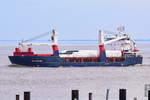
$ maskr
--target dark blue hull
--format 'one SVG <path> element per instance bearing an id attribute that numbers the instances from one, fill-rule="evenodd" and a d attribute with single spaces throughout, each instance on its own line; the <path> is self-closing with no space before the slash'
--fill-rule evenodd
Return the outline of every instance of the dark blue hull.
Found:
<path id="1" fill-rule="evenodd" d="M 81 67 L 96 66 L 100 67 L 103 66 L 127 66 L 139 64 L 142 64 L 142 60 L 144 58 L 140 56 L 136 56 L 126 57 L 124 59 L 124 61 L 118 62 L 106 62 L 108 61 L 104 62 L 77 62 L 79 63 L 75 62 L 68 62 L 64 59 L 59 57 L 60 56 L 9 56 L 9 58 L 12 64 L 15 64 L 29 66 L 45 67 L 52 67 L 67 66 L 72 66 L 77 67 L 75 66 Z"/>

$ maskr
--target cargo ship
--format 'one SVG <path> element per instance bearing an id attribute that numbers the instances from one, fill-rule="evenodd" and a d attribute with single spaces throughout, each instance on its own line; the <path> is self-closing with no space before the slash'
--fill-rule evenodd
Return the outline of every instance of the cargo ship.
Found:
<path id="1" fill-rule="evenodd" d="M 95 66 L 99 67 L 108 66 L 116 66 L 114 67 L 121 66 L 129 66 L 138 64 L 142 64 L 143 56 L 138 54 L 139 51 L 136 46 L 135 42 L 129 35 L 124 32 L 110 33 L 114 35 L 110 36 L 105 36 L 106 32 L 104 31 L 99 31 L 98 40 L 98 50 L 67 50 L 59 51 L 58 43 L 57 42 L 57 38 L 58 34 L 57 34 L 56 30 L 52 30 L 51 40 L 51 44 L 50 42 L 53 52 L 54 53 L 44 54 L 38 54 L 33 51 L 33 48 L 30 46 L 35 44 L 25 41 L 24 41 L 18 44 L 22 46 L 26 45 L 27 49 L 26 51 L 23 51 L 21 47 L 19 47 L 15 48 L 15 51 L 14 51 L 12 56 L 9 56 L 9 58 L 12 64 L 14 64 L 26 66 L 45 67 L 62 67 L 60 66 L 69 67 L 91 67 Z M 117 44 L 117 49 L 120 45 L 120 49 L 117 50 L 116 48 L 112 50 L 106 49 L 106 45 L 113 45 L 113 42 L 116 46 Z"/>

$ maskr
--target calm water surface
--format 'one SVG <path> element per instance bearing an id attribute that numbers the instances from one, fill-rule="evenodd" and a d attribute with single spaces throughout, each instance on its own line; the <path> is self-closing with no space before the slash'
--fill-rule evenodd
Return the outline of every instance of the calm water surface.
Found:
<path id="1" fill-rule="evenodd" d="M 141 54 L 145 55 L 144 56 L 144 60 L 143 65 L 139 65 L 127 67 L 86 67 L 82 68 L 80 67 L 76 68 L 72 67 L 68 67 L 62 68 L 64 67 L 56 68 L 47 68 L 29 67 L 13 65 L 12 66 L 8 59 L 8 55 L 11 55 L 14 48 L 14 47 L 1 46 L 0 49 L 0 100 L 15 100 L 15 95 L 20 93 L 21 99 L 19 100 L 23 100 L 23 91 L 31 91 L 31 100 L 71 100 L 71 90 L 74 89 L 79 89 L 80 91 L 80 100 L 88 100 L 88 92 L 93 92 L 93 100 L 105 100 L 106 90 L 110 88 L 110 96 L 109 100 L 119 100 L 118 97 L 118 92 L 119 88 L 126 88 L 128 89 L 127 94 L 127 100 L 133 100 L 133 97 L 137 96 L 139 100 L 146 100 L 148 99 L 144 97 L 144 85 L 146 84 L 150 84 L 150 43 L 139 43 L 138 46 L 141 50 Z M 68 46 L 64 47 L 59 48 L 61 49 L 67 48 L 76 49 L 93 49 L 97 46 L 81 46 L 75 47 L 71 46 Z M 41 48 L 35 48 L 36 51 L 41 53 L 44 52 L 51 52 L 50 47 L 43 47 Z"/>

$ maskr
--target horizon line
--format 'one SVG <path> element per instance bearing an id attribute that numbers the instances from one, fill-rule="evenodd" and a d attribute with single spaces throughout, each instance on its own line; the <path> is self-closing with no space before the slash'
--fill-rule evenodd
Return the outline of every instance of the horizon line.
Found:
<path id="1" fill-rule="evenodd" d="M 60 41 L 99 41 L 95 39 L 89 39 L 91 40 L 87 39 L 65 39 L 63 40 L 57 40 Z M 150 41 L 150 39 L 133 39 L 136 41 Z M 22 40 L 0 40 L 1 42 L 6 41 L 17 41 L 15 42 L 20 41 Z M 52 41 L 50 40 L 31 40 L 34 41 Z"/>

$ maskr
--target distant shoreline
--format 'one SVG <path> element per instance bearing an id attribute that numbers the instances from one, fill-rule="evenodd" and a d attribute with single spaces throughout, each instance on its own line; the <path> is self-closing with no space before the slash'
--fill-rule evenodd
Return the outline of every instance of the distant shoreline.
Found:
<path id="1" fill-rule="evenodd" d="M 59 40 L 57 41 L 68 42 L 72 42 L 70 41 L 75 42 L 97 42 L 97 40 L 83 40 L 85 39 L 81 40 L 83 39 L 75 40 L 77 39 L 73 39 L 71 40 Z M 135 41 L 140 42 L 150 42 L 150 39 L 135 39 Z M 22 40 L 0 40 L 0 42 L 20 42 Z M 51 40 L 49 40 L 34 40 L 31 42 L 47 42 Z"/>
<path id="2" fill-rule="evenodd" d="M 98 41 L 99 40 L 77 40 L 73 39 L 75 40 L 58 40 L 58 44 L 61 46 L 71 46 L 69 45 L 74 46 L 87 46 L 92 45 L 90 46 L 97 45 Z M 0 40 L 0 45 L 1 47 L 6 46 L 14 46 L 18 45 L 19 42 L 20 44 L 21 40 Z M 150 43 L 150 39 L 144 39 L 146 40 L 142 39 L 135 39 L 135 42 L 138 43 Z M 30 42 L 37 43 L 51 43 L 51 41 L 49 40 L 34 40 Z"/>

